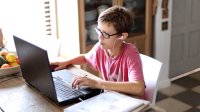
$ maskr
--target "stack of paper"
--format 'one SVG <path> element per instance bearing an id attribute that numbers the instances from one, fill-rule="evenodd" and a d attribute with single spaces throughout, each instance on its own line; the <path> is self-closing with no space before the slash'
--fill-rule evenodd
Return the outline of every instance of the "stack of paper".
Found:
<path id="1" fill-rule="evenodd" d="M 149 102 L 147 101 L 134 98 L 131 97 L 123 94 L 112 91 L 107 91 L 99 95 L 86 100 L 76 104 L 72 106 L 65 109 L 64 112 L 110 112 L 108 111 L 117 112 L 127 112 L 132 111 L 139 108 L 149 104 Z"/>

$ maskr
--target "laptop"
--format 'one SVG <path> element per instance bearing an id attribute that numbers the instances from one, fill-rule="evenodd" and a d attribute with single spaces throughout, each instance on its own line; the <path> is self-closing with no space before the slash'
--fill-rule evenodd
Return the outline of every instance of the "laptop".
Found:
<path id="1" fill-rule="evenodd" d="M 47 51 L 28 41 L 23 39 L 16 36 L 13 36 L 16 49 L 19 60 L 20 60 L 20 64 L 22 75 L 26 83 L 43 95 L 55 103 L 59 105 L 66 105 L 81 101 L 87 99 L 96 95 L 100 94 L 102 91 L 101 89 L 92 89 L 86 86 L 85 87 L 81 87 L 80 90 L 74 89 L 72 89 L 71 84 L 75 74 L 66 69 L 56 71 L 52 71 L 51 69 L 51 65 L 50 65 Z"/>

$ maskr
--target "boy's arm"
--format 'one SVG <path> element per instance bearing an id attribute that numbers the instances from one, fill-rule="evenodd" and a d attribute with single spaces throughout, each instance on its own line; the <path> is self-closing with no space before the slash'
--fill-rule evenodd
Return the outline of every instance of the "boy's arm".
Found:
<path id="1" fill-rule="evenodd" d="M 103 80 L 92 79 L 94 78 L 83 76 L 85 77 L 79 77 L 74 80 L 72 84 L 73 89 L 74 88 L 78 87 L 79 89 L 80 87 L 85 85 L 90 87 L 91 88 L 97 88 L 102 89 L 115 91 L 120 92 L 131 95 L 135 97 L 139 97 L 142 98 L 144 94 L 145 86 L 144 81 L 141 80 L 129 82 L 120 82 L 106 81 L 102 79 Z"/>
<path id="2" fill-rule="evenodd" d="M 82 54 L 78 56 L 70 59 L 65 60 L 67 61 L 62 61 L 52 62 L 50 63 L 52 71 L 56 70 L 60 70 L 65 68 L 69 65 L 80 65 L 85 63 L 86 62 L 84 54 Z"/>
<path id="3" fill-rule="evenodd" d="M 145 86 L 143 81 L 126 82 L 115 82 L 100 80 L 97 86 L 97 88 L 99 88 L 103 89 L 116 91 L 128 94 L 135 96 L 137 96 L 142 97 L 144 94 Z"/>
<path id="4" fill-rule="evenodd" d="M 80 65 L 86 63 L 85 56 L 86 55 L 82 54 L 78 56 L 70 59 L 65 62 L 73 65 Z"/>

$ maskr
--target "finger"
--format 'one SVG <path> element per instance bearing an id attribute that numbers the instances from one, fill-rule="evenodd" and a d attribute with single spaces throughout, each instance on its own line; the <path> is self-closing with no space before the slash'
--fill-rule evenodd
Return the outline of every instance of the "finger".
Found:
<path id="1" fill-rule="evenodd" d="M 73 82 L 74 83 L 76 79 L 80 78 L 80 76 L 76 75 L 72 78 L 72 80 L 71 81 L 73 86 Z"/>
<path id="2" fill-rule="evenodd" d="M 72 86 L 74 88 L 78 87 L 79 90 L 81 86 L 87 85 L 87 77 L 80 77 L 78 78 L 77 78 L 73 81 Z"/>
<path id="3" fill-rule="evenodd" d="M 61 66 L 57 66 L 56 68 L 55 66 L 55 70 L 61 70 L 63 68 Z"/>
<path id="4" fill-rule="evenodd" d="M 75 79 L 81 78 L 83 77 L 79 75 L 75 75 L 72 80 L 73 83 Z"/>
<path id="5" fill-rule="evenodd" d="M 80 85 L 77 85 L 78 87 L 79 90 L 82 86 L 87 86 L 89 85 L 85 82 L 87 81 L 83 81 L 78 84 Z"/>
<path id="6" fill-rule="evenodd" d="M 74 88 L 75 88 L 76 77 L 75 80 L 74 78 L 71 85 L 73 89 Z"/>
<path id="7" fill-rule="evenodd" d="M 81 76 L 77 75 L 76 76 L 75 74 L 74 79 L 81 78 Z"/>
<path id="8" fill-rule="evenodd" d="M 80 82 L 81 84 L 81 79 L 79 78 L 75 78 L 72 83 L 72 88 L 76 88 L 77 84 L 78 86 Z"/>

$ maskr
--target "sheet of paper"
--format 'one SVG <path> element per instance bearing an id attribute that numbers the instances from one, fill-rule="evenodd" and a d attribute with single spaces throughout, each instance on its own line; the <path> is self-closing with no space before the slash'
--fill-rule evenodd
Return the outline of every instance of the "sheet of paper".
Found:
<path id="1" fill-rule="evenodd" d="M 91 98 L 79 103 L 65 109 L 64 112 L 106 112 L 110 111 L 115 112 L 127 112 L 136 109 L 138 107 L 143 105 L 147 103 L 146 101 L 138 99 L 133 98 L 116 92 L 111 91 L 107 91 L 99 95 L 92 98 Z"/>

